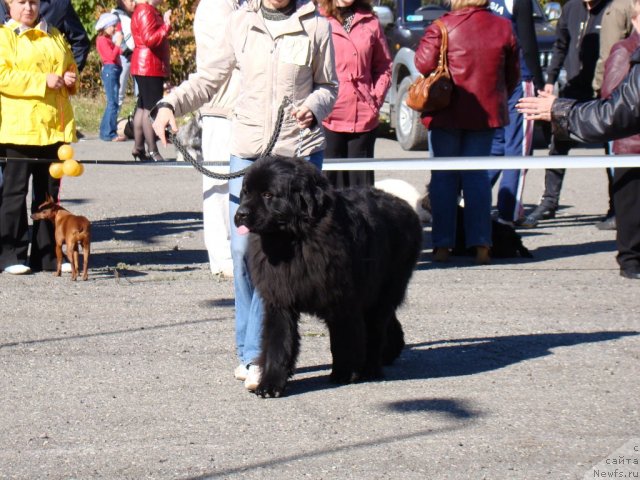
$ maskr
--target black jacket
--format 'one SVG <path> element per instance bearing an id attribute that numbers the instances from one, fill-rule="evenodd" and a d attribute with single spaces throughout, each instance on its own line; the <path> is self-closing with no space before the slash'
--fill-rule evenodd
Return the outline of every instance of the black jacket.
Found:
<path id="1" fill-rule="evenodd" d="M 552 127 L 554 135 L 561 139 L 573 139 L 588 143 L 595 143 L 623 138 L 640 132 L 640 48 L 631 56 L 631 68 L 629 74 L 621 84 L 614 90 L 609 98 L 580 103 L 567 99 L 556 99 L 552 108 Z"/>
<path id="2" fill-rule="evenodd" d="M 562 66 L 567 72 L 567 82 L 559 96 L 583 100 L 594 98 L 592 86 L 596 63 L 599 56 L 599 45 L 600 27 L 604 10 L 611 0 L 602 0 L 589 11 L 582 0 L 569 0 L 564 6 L 556 27 L 556 40 L 554 44 L 552 58 L 547 70 L 547 83 L 556 83 Z"/>
<path id="3" fill-rule="evenodd" d="M 71 46 L 75 61 L 78 66 L 79 70 L 83 69 L 90 50 L 90 44 L 88 36 L 80 20 L 71 3 L 71 0 L 40 0 L 40 14 L 49 24 L 59 29 Z M 0 20 L 4 21 L 8 16 L 4 1 L 0 1 Z"/>

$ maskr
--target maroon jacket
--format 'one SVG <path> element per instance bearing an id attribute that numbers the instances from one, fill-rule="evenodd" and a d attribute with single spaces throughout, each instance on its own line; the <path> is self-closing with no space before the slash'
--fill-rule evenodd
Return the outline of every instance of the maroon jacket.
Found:
<path id="1" fill-rule="evenodd" d="M 427 128 L 452 128 L 474 130 L 500 127 L 508 124 L 508 98 L 519 81 L 520 75 L 518 46 L 510 21 L 494 14 L 486 8 L 470 7 L 448 13 L 440 17 L 448 31 L 448 53 L 449 67 L 455 87 L 450 104 L 447 108 L 431 114 L 423 114 L 422 121 Z M 415 66 L 425 76 L 435 70 L 438 62 L 441 40 L 441 33 L 437 24 L 430 24 L 421 40 L 415 55 Z"/>
<path id="2" fill-rule="evenodd" d="M 601 89 L 601 98 L 608 98 L 628 74 L 630 67 L 630 59 L 633 53 L 640 45 L 640 34 L 634 30 L 629 37 L 614 44 L 604 66 L 604 74 Z M 616 154 L 635 154 L 640 153 L 640 134 L 614 141 L 612 151 Z"/>
<path id="3" fill-rule="evenodd" d="M 141 3 L 136 5 L 131 20 L 131 30 L 135 45 L 131 60 L 131 74 L 142 76 L 168 77 L 170 73 L 168 35 L 171 27 L 165 24 L 162 16 L 156 8 L 149 4 Z"/>

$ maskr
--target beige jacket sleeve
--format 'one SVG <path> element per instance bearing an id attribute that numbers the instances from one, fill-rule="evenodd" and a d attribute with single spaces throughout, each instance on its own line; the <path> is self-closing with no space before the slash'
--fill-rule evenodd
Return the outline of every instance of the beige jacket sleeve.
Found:
<path id="1" fill-rule="evenodd" d="M 321 17 L 317 16 L 313 19 L 317 22 L 317 34 L 315 38 L 318 43 L 318 48 L 314 49 L 316 57 L 312 63 L 313 67 L 313 72 L 314 90 L 302 104 L 308 107 L 313 113 L 318 123 L 322 123 L 332 110 L 338 94 L 338 85 L 337 74 L 335 70 L 333 41 L 331 39 L 331 27 L 327 20 Z"/>
<path id="2" fill-rule="evenodd" d="M 233 16 L 233 12 L 228 12 L 229 0 L 213 0 L 211 9 L 201 10 L 206 16 L 207 25 L 204 29 L 209 30 L 209 37 L 198 37 L 204 42 L 197 45 L 197 72 L 190 75 L 188 79 L 172 90 L 170 94 L 161 100 L 170 104 L 174 107 L 176 117 L 192 112 L 215 100 L 220 100 L 236 66 L 236 60 L 232 43 L 229 18 Z M 212 32 L 213 28 L 209 27 L 209 19 L 224 24 L 217 28 L 220 32 Z M 224 17 L 228 21 L 222 21 Z"/>
<path id="3" fill-rule="evenodd" d="M 233 11 L 238 9 L 237 0 L 200 0 L 194 17 L 194 31 L 196 43 L 196 63 L 197 67 L 205 63 L 205 59 L 209 57 L 214 49 L 223 42 L 223 36 L 225 32 L 225 27 Z M 238 72 L 235 68 L 230 77 L 220 88 L 209 103 L 202 107 L 199 111 L 204 115 L 222 116 L 230 119 L 239 90 L 239 79 Z"/>
<path id="4" fill-rule="evenodd" d="M 613 0 L 606 8 L 602 19 L 599 42 L 599 57 L 595 69 L 594 77 L 592 84 L 594 91 L 599 92 L 602 85 L 602 81 L 604 72 L 604 66 L 613 45 L 617 42 L 627 37 L 632 31 L 631 17 L 634 9 L 634 0 Z"/>

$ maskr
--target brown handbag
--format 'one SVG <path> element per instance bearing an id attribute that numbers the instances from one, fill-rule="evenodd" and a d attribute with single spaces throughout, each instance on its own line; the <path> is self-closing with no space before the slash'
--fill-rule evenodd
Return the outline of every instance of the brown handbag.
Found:
<path id="1" fill-rule="evenodd" d="M 426 76 L 420 75 L 411 85 L 408 90 L 406 101 L 407 106 L 419 112 L 430 113 L 443 109 L 449 105 L 454 85 L 449 71 L 447 58 L 448 40 L 448 33 L 444 24 L 439 18 L 433 22 L 437 23 L 442 33 L 442 40 L 438 65 L 430 75 Z"/>

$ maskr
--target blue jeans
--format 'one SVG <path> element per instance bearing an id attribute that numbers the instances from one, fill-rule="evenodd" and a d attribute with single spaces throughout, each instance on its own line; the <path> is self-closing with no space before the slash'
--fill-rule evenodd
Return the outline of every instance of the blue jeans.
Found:
<path id="1" fill-rule="evenodd" d="M 102 67 L 101 76 L 106 95 L 106 104 L 104 113 L 100 124 L 99 133 L 100 139 L 106 141 L 110 141 L 117 136 L 117 117 L 119 108 L 118 99 L 120 84 L 120 75 L 122 71 L 122 67 L 114 64 L 107 64 Z"/>
<path id="2" fill-rule="evenodd" d="M 455 244 L 458 195 L 461 189 L 465 203 L 464 221 L 466 246 L 491 246 L 491 189 L 487 170 L 444 170 L 431 172 L 430 195 L 432 211 L 432 240 L 434 248 L 452 248 Z M 429 142 L 432 156 L 441 157 L 488 156 L 491 151 L 491 145 L 495 129 L 476 130 L 449 129 L 435 128 L 429 131 Z"/>
<path id="3" fill-rule="evenodd" d="M 229 180 L 229 208 L 231 231 L 231 254 L 233 263 L 235 296 L 236 335 L 236 349 L 239 360 L 242 364 L 247 365 L 256 361 L 260 353 L 260 345 L 262 328 L 263 312 L 262 301 L 251 280 L 247 262 L 246 254 L 248 243 L 248 235 L 239 235 L 234 225 L 234 217 L 239 205 L 243 176 Z M 230 172 L 235 172 L 243 169 L 251 165 L 255 159 L 242 158 L 231 155 L 230 160 Z M 323 160 L 323 152 L 319 151 L 303 158 L 321 169 Z"/>

